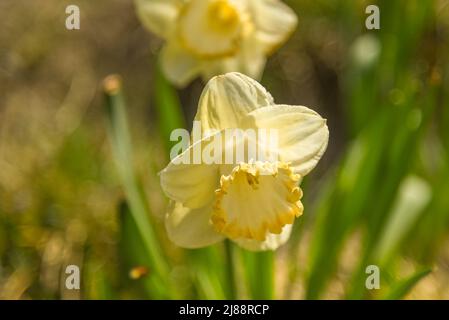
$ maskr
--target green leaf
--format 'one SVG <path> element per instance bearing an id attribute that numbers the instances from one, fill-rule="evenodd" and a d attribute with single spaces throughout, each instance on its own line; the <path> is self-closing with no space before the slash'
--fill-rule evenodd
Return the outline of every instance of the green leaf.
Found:
<path id="1" fill-rule="evenodd" d="M 215 299 L 222 300 L 231 298 L 226 289 L 229 284 L 226 274 L 229 268 L 224 259 L 220 244 L 200 249 L 188 250 L 187 255 L 187 263 L 192 277 L 193 283 L 196 293 L 195 299 Z"/>
<path id="2" fill-rule="evenodd" d="M 243 263 L 244 274 L 247 287 L 250 298 L 251 299 L 261 300 L 274 299 L 274 276 L 275 272 L 274 263 L 274 259 L 275 255 L 273 251 L 259 252 L 252 252 L 241 249 L 241 260 Z"/>
<path id="3" fill-rule="evenodd" d="M 382 233 L 377 242 L 378 242 L 374 255 L 381 265 L 385 265 L 387 260 L 390 259 L 399 247 L 401 242 L 424 211 L 431 199 L 431 189 L 425 180 L 413 175 L 408 175 L 402 182 L 394 205 Z"/>
<path id="4" fill-rule="evenodd" d="M 104 84 L 108 114 L 108 134 L 114 157 L 130 210 L 146 249 L 147 253 L 151 260 L 151 267 L 161 280 L 166 282 L 166 287 L 170 287 L 169 278 L 170 280 L 168 263 L 158 240 L 153 226 L 150 221 L 151 217 L 145 196 L 139 184 L 133 168 L 132 147 L 127 117 L 126 106 L 121 90 L 121 82 L 119 76 L 110 76 L 105 79 Z"/>
<path id="5" fill-rule="evenodd" d="M 119 242 L 119 252 L 121 260 L 121 267 L 120 269 L 122 284 L 129 288 L 136 288 L 137 293 L 147 298 L 162 299 L 171 297 L 164 283 L 157 275 L 152 268 L 151 258 L 145 248 L 144 242 L 126 201 L 122 201 L 118 206 L 119 216 L 120 235 Z M 130 279 L 130 271 L 136 267 L 146 267 L 149 273 L 140 279 Z"/>
<path id="6" fill-rule="evenodd" d="M 170 135 L 174 129 L 185 128 L 186 126 L 180 102 L 176 91 L 166 79 L 161 71 L 159 66 L 156 67 L 154 92 L 155 104 L 158 119 L 157 123 L 158 123 L 162 139 L 166 147 L 167 152 L 169 152 L 171 148 L 176 142 L 170 141 Z"/>
<path id="7" fill-rule="evenodd" d="M 428 275 L 431 271 L 430 267 L 429 269 L 425 269 L 417 272 L 408 278 L 396 284 L 384 298 L 386 300 L 396 300 L 403 299 L 413 288 L 421 279 Z"/>

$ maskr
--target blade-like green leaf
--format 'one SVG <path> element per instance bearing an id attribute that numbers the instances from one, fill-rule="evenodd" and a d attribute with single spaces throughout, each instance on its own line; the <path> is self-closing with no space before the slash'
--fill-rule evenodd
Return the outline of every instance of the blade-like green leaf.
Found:
<path id="1" fill-rule="evenodd" d="M 155 79 L 154 92 L 155 104 L 159 129 L 167 151 L 168 153 L 175 142 L 170 141 L 170 135 L 174 129 L 185 128 L 186 126 L 180 102 L 176 91 L 165 78 L 158 65 L 155 69 Z"/>
<path id="2" fill-rule="evenodd" d="M 118 171 L 132 215 L 151 261 L 151 267 L 154 271 L 166 285 L 166 287 L 170 287 L 169 281 L 170 281 L 168 264 L 159 243 L 153 226 L 150 221 L 151 216 L 149 210 L 145 197 L 140 187 L 133 168 L 132 150 L 131 139 L 128 124 L 126 108 L 123 96 L 121 90 L 121 84 L 119 76 L 110 76 L 104 80 L 104 90 L 106 95 L 108 122 L 108 134 Z"/>
<path id="3" fill-rule="evenodd" d="M 404 280 L 398 283 L 391 288 L 389 293 L 384 297 L 384 299 L 389 300 L 396 300 L 403 299 L 413 288 L 417 283 L 431 272 L 431 269 L 425 269 L 420 271 L 419 271 L 414 274 L 407 279 Z"/>

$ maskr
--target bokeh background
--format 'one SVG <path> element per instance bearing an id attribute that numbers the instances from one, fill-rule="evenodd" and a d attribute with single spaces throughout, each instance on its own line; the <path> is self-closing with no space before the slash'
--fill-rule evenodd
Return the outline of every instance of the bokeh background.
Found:
<path id="1" fill-rule="evenodd" d="M 44 0 L 1 0 L 0 8 L 0 299 L 97 299 L 208 298 L 350 299 L 373 298 L 449 299 L 449 0 L 409 1 L 401 0 L 363 1 L 293 0 L 285 1 L 299 15 L 299 27 L 290 40 L 269 59 L 262 82 L 279 103 L 309 106 L 327 118 L 331 135 L 328 149 L 319 166 L 303 183 L 305 214 L 296 223 L 292 239 L 275 253 L 251 254 L 232 247 L 234 271 L 230 278 L 226 246 L 222 244 L 199 250 L 183 250 L 172 245 L 166 237 L 162 222 L 167 202 L 160 189 L 157 174 L 168 162 L 166 134 L 173 124 L 190 125 L 204 84 L 199 80 L 177 92 L 163 78 L 157 69 L 157 58 L 162 42 L 145 30 L 138 21 L 132 1 L 114 0 Z M 163 266 L 156 267 L 147 241 L 143 239 L 126 202 L 127 194 L 118 171 L 110 137 L 114 127 L 102 89 L 102 79 L 112 73 L 121 74 L 132 147 L 128 167 L 134 170 L 146 216 L 164 261 Z M 65 28 L 65 7 L 71 4 L 79 5 L 81 12 L 81 29 L 70 31 Z M 365 267 L 371 264 L 379 265 L 381 272 L 381 290 L 365 289 Z M 381 30 L 365 30 L 365 7 L 376 3 L 380 8 Z M 65 267 L 74 264 L 81 268 L 81 290 L 66 290 Z M 165 275 L 157 274 L 164 267 Z"/>

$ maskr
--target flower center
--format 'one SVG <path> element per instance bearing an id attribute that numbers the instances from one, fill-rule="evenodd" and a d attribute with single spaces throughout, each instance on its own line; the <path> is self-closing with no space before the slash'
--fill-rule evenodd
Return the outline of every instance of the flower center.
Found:
<path id="1" fill-rule="evenodd" d="M 242 31 L 242 22 L 241 11 L 233 3 L 228 0 L 191 0 L 184 6 L 180 16 L 178 28 L 181 42 L 186 49 L 193 54 L 201 58 L 213 58 L 229 56 L 235 53 L 238 47 Z"/>
<path id="2" fill-rule="evenodd" d="M 251 162 L 237 165 L 229 175 L 222 175 L 220 182 L 220 187 L 216 192 L 216 197 L 213 214 L 211 220 L 217 231 L 233 239 L 243 238 L 264 241 L 269 233 L 280 234 L 284 226 L 293 223 L 295 218 L 300 216 L 304 210 L 301 201 L 302 191 L 298 186 L 300 176 L 293 173 L 288 164 L 280 162 L 275 163 L 263 162 Z"/>
<path id="3" fill-rule="evenodd" d="M 209 4 L 208 13 L 208 17 L 211 27 L 218 31 L 222 32 L 226 32 L 227 30 L 235 28 L 239 23 L 239 15 L 235 7 L 229 4 L 227 0 L 219 0 L 213 2 Z"/>

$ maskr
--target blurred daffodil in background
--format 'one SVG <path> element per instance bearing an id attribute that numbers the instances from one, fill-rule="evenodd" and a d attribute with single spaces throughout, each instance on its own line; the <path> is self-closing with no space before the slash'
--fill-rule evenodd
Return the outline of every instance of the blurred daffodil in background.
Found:
<path id="1" fill-rule="evenodd" d="M 206 81 L 213 76 L 233 71 L 241 72 L 257 79 L 261 77 L 267 57 L 288 39 L 297 26 L 297 18 L 294 12 L 280 0 L 136 0 L 138 15 L 145 26 L 152 32 L 166 40 L 161 56 L 162 67 L 166 77 L 174 84 L 181 87 L 186 85 L 197 76 L 201 75 Z"/>
<path id="2" fill-rule="evenodd" d="M 224 161 L 192 163 L 188 160 L 201 144 L 203 149 L 214 142 L 210 134 L 192 144 L 169 164 L 161 173 L 161 183 L 163 191 L 173 200 L 166 218 L 166 227 L 170 238 L 178 245 L 189 248 L 195 248 L 210 245 L 227 237 L 249 250 L 274 250 L 288 240 L 294 220 L 303 213 L 303 206 L 301 202 L 302 192 L 298 185 L 302 177 L 308 174 L 316 165 L 326 149 L 329 135 L 326 120 L 310 109 L 302 106 L 277 105 L 270 94 L 256 81 L 240 73 L 230 73 L 212 78 L 204 90 L 200 100 L 196 120 L 207 130 L 214 130 L 215 137 L 230 129 L 274 129 L 277 133 L 277 150 L 264 150 L 264 155 L 274 152 L 278 155 L 279 160 L 254 159 L 247 156 L 242 162 L 230 163 Z M 271 147 L 258 138 L 242 135 L 239 140 L 233 136 L 219 144 L 221 148 L 218 153 L 221 160 L 229 149 L 231 154 L 235 155 L 239 144 L 247 147 L 252 143 L 263 149 Z"/>

